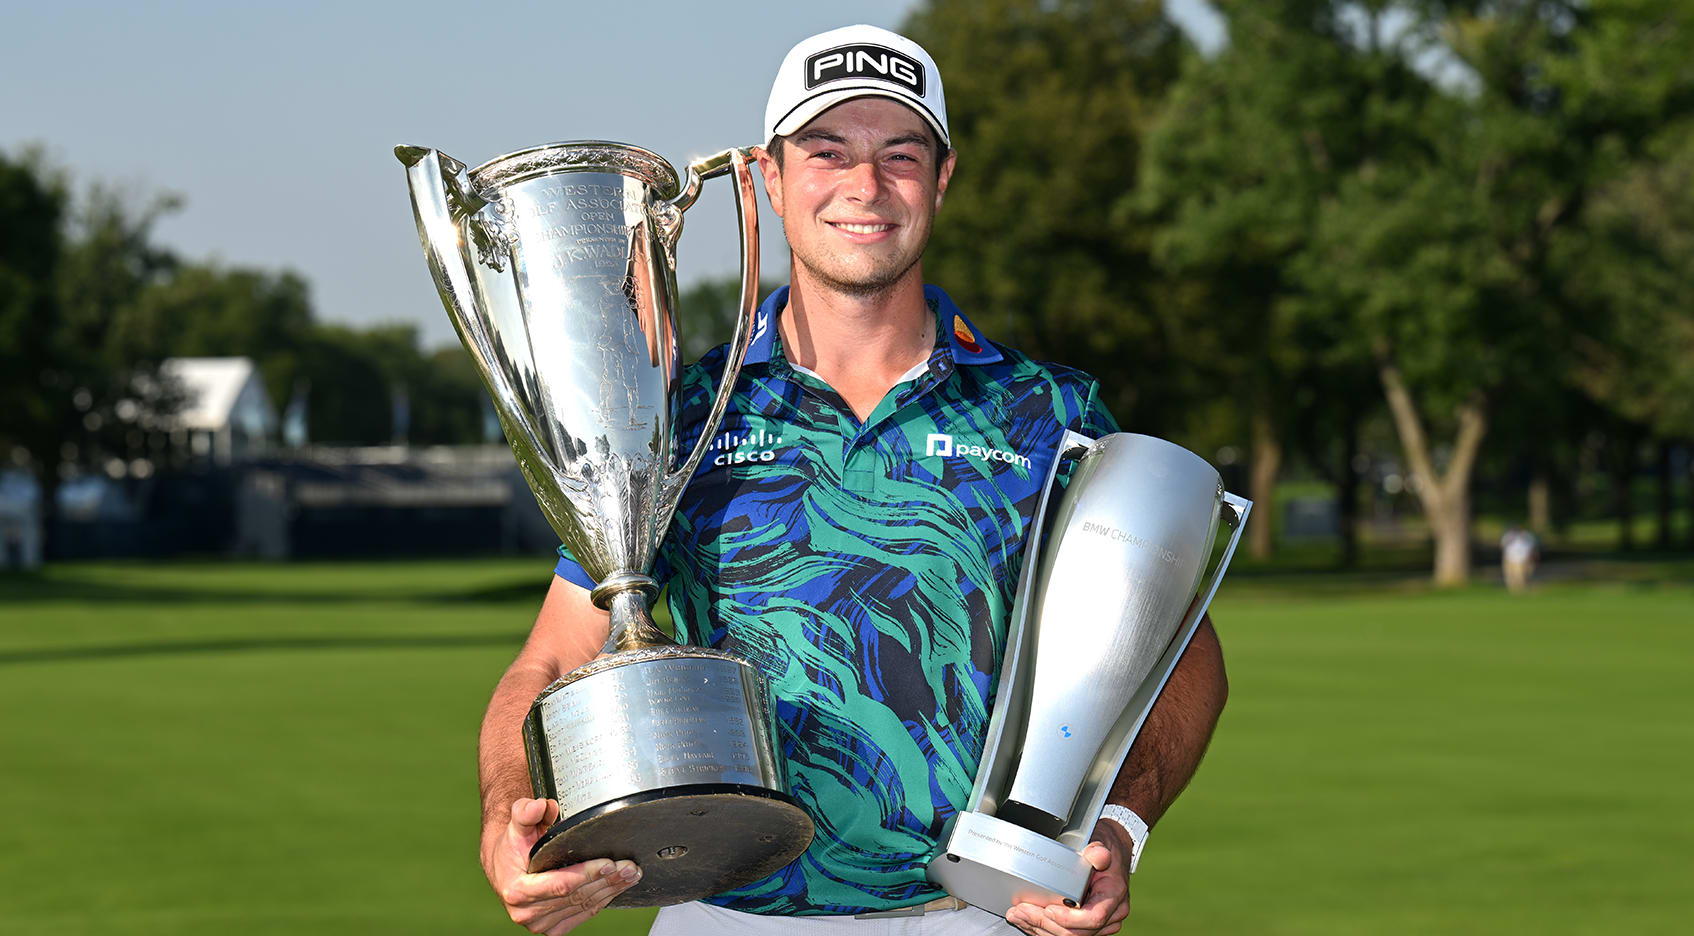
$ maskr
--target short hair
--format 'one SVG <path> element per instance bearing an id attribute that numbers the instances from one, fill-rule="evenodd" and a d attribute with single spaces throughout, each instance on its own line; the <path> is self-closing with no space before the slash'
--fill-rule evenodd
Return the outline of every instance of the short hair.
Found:
<path id="1" fill-rule="evenodd" d="M 947 157 L 952 151 L 951 147 L 944 144 L 934 127 L 925 122 L 924 126 L 929 135 L 936 158 L 935 165 L 935 175 L 939 179 L 941 167 Z M 783 144 L 794 134 L 773 136 L 767 144 L 765 148 L 777 165 L 780 172 L 783 168 Z"/>

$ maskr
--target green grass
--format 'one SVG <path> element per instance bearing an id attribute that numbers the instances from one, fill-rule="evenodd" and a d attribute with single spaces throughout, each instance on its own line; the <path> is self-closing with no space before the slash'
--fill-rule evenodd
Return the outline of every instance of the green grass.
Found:
<path id="1" fill-rule="evenodd" d="M 475 731 L 487 694 L 527 628 L 550 572 L 546 563 L 480 561 L 317 565 L 74 564 L 0 585 L 0 933 L 513 933 L 476 866 Z M 1628 567 L 1629 582 L 1560 581 L 1518 597 L 1485 586 L 1431 593 L 1418 577 L 1248 574 L 1226 583 L 1215 608 L 1231 671 L 1232 701 L 1197 780 L 1157 830 L 1135 887 L 1134 931 L 1165 933 L 1681 933 L 1694 907 L 1687 869 L 1694 846 L 1694 705 L 1687 687 L 1694 650 L 1694 594 L 1687 563 Z M 578 933 L 643 933 L 648 913 L 609 913 Z"/>

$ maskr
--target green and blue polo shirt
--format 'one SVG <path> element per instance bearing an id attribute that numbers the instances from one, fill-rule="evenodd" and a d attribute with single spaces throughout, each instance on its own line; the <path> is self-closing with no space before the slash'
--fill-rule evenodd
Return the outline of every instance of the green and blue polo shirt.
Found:
<path id="1" fill-rule="evenodd" d="M 941 896 L 922 873 L 944 826 L 968 801 L 984 742 L 1028 526 L 1062 433 L 1067 427 L 1094 437 L 1117 430 L 1091 376 L 1037 361 L 984 339 L 941 289 L 927 285 L 924 296 L 937 317 L 937 344 L 926 364 L 892 390 L 863 423 L 828 384 L 786 361 L 775 322 L 789 290 L 778 290 L 757 311 L 748 354 L 725 415 L 663 541 L 654 573 L 680 642 L 734 651 L 759 666 L 769 682 L 790 792 L 816 820 L 818 834 L 809 849 L 783 871 L 707 901 L 744 912 L 793 915 L 858 913 L 914 905 Z M 721 375 L 726 353 L 721 346 L 685 370 L 677 433 L 681 452 L 692 450 Z M 563 549 L 556 573 L 587 588 L 593 584 Z"/>

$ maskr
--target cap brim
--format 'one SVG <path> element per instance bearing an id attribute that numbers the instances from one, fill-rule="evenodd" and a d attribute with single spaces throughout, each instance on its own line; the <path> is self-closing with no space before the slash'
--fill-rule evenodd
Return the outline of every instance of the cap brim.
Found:
<path id="1" fill-rule="evenodd" d="M 852 99 L 870 96 L 884 97 L 905 105 L 921 116 L 936 131 L 944 146 L 951 148 L 949 135 L 938 119 L 920 100 L 876 85 L 863 85 L 854 87 L 832 89 L 805 99 L 798 104 L 777 122 L 772 132 L 772 136 L 787 136 L 796 132 L 824 111 L 836 105 Z"/>

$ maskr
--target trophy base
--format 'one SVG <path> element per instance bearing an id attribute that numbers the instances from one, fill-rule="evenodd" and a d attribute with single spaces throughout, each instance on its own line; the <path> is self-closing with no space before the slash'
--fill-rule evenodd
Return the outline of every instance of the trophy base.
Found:
<path id="1" fill-rule="evenodd" d="M 710 783 L 642 791 L 584 811 L 552 826 L 531 850 L 529 870 L 534 873 L 600 857 L 634 861 L 642 870 L 642 879 L 611 902 L 612 907 L 666 906 L 698 899 L 761 879 L 793 861 L 812 842 L 813 822 L 790 796 L 762 787 L 742 784 Z"/>
<path id="2" fill-rule="evenodd" d="M 1062 902 L 1070 906 L 1080 905 L 1093 868 L 1076 852 L 1047 837 L 984 813 L 962 812 L 942 838 L 942 853 L 928 864 L 926 877 L 951 895 L 980 908 L 1002 916 L 1017 903 L 1028 902 L 1040 905 Z"/>

